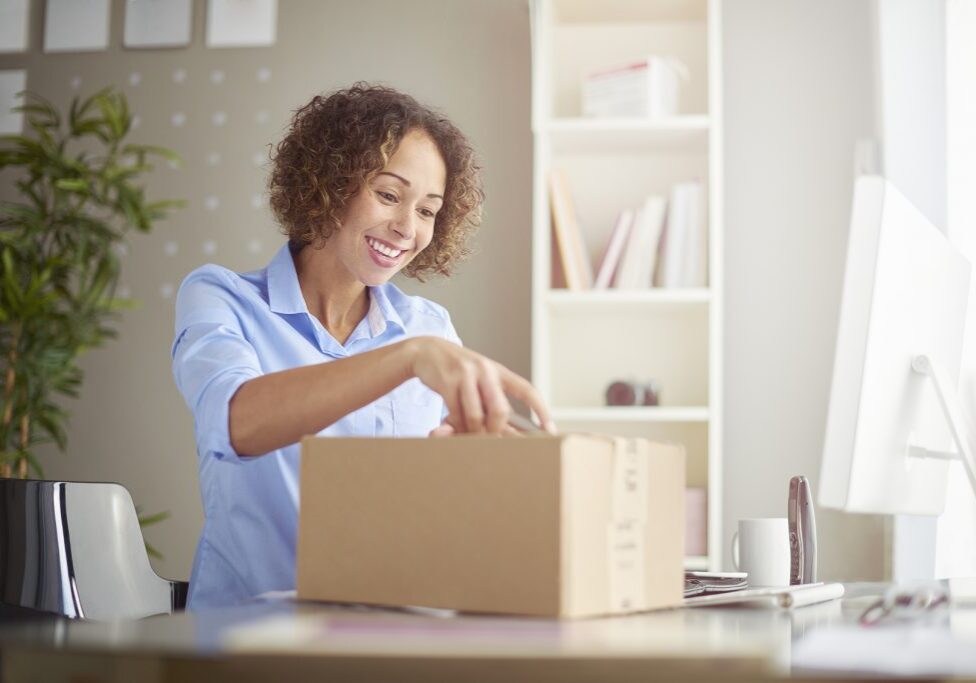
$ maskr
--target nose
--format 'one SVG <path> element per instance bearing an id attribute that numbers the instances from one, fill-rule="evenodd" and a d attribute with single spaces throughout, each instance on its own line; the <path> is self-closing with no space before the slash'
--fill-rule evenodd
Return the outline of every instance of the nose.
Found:
<path id="1" fill-rule="evenodd" d="M 408 240 L 412 240 L 416 233 L 416 226 L 415 222 L 417 219 L 415 212 L 411 209 L 407 208 L 402 208 L 397 214 L 392 222 L 392 229 L 402 238 Z"/>

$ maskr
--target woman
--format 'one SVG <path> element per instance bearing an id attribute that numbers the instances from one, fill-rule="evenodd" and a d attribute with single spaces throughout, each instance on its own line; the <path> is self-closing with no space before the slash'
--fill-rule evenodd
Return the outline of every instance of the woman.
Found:
<path id="1" fill-rule="evenodd" d="M 473 153 L 465 137 L 446 119 L 393 89 L 358 84 L 325 97 L 318 96 L 295 114 L 288 133 L 275 151 L 270 184 L 271 206 L 288 240 L 265 269 L 241 274 L 210 264 L 193 271 L 183 282 L 177 300 L 173 364 L 175 380 L 194 416 L 205 522 L 192 570 L 189 607 L 233 604 L 267 591 L 293 588 L 298 501 L 299 443 L 302 435 L 357 436 L 415 436 L 507 432 L 511 409 L 506 393 L 527 403 L 551 431 L 547 408 L 529 383 L 498 363 L 462 347 L 445 309 L 423 298 L 406 295 L 388 281 L 398 272 L 420 279 L 431 273 L 447 274 L 464 251 L 464 240 L 477 224 L 483 195 Z"/>

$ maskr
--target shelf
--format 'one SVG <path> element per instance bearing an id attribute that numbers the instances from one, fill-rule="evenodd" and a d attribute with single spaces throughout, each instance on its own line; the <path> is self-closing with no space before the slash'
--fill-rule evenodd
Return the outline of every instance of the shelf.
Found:
<path id="1" fill-rule="evenodd" d="M 707 549 L 691 546 L 683 564 L 689 569 L 706 570 L 718 568 L 723 548 L 722 520 L 723 352 L 723 189 L 721 0 L 531 0 L 533 45 L 532 111 L 533 161 L 532 381 L 552 408 L 553 419 L 560 428 L 682 444 L 686 452 L 686 485 L 705 490 L 707 501 Z M 667 200 L 675 184 L 695 180 L 703 185 L 708 231 L 708 284 L 694 289 L 572 290 L 551 288 L 554 250 L 548 180 L 557 169 L 569 185 L 585 256 L 598 272 L 598 263 L 622 210 L 640 208 L 651 194 Z M 582 94 L 584 74 L 637 60 L 650 55 L 667 55 L 685 63 L 691 77 L 682 84 L 674 117 L 585 117 Z M 662 406 L 605 407 L 606 388 L 614 380 L 653 382 L 659 386 Z"/>
<path id="2" fill-rule="evenodd" d="M 705 0 L 658 0 L 652 3 L 645 0 L 602 0 L 598 3 L 591 0 L 559 0 L 554 3 L 555 20 L 560 23 L 592 23 L 644 21 L 649 22 L 671 22 L 704 21 L 707 13 Z"/>
<path id="3" fill-rule="evenodd" d="M 703 153 L 707 151 L 710 121 L 707 115 L 689 115 L 661 119 L 603 118 L 562 118 L 551 120 L 547 126 L 554 154 L 642 154 L 650 152 L 675 151 Z"/>
<path id="4" fill-rule="evenodd" d="M 688 305 L 707 305 L 711 298 L 710 290 L 701 288 L 671 289 L 655 288 L 640 290 L 590 290 L 584 291 L 560 290 L 548 290 L 545 300 L 550 309 L 567 309 L 614 306 L 625 307 L 631 306 L 640 307 L 680 307 Z"/>
<path id="5" fill-rule="evenodd" d="M 646 407 L 612 406 L 614 407 L 572 408 L 552 408 L 552 417 L 558 423 L 565 422 L 707 422 L 709 418 L 709 409 L 705 407 Z"/>

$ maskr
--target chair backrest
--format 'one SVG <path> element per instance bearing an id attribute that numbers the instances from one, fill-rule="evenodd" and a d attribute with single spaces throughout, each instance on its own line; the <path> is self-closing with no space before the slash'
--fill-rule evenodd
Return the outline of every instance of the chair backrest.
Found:
<path id="1" fill-rule="evenodd" d="M 135 509 L 128 491 L 120 484 L 0 479 L 0 602 L 73 617 L 96 619 L 135 618 L 172 611 L 181 605 L 181 587 L 156 575 L 149 562 Z"/>

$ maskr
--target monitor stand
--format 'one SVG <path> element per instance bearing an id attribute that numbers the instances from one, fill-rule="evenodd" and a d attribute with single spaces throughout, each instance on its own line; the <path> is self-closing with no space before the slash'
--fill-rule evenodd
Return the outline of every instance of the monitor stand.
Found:
<path id="1" fill-rule="evenodd" d="M 965 470 L 974 495 L 976 497 L 976 461 L 971 440 L 974 435 L 971 422 L 964 418 L 958 396 L 940 365 L 923 353 L 912 358 L 912 368 L 915 372 L 929 377 L 934 385 L 939 402 L 948 424 L 957 452 L 938 451 L 912 443 L 908 443 L 908 455 L 912 457 L 956 461 L 961 461 Z"/>

